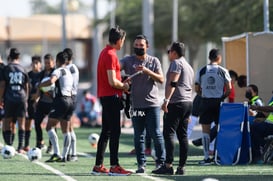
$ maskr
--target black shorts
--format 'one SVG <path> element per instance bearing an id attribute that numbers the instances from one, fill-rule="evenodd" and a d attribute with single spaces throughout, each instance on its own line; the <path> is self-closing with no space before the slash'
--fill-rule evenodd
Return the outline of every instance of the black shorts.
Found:
<path id="1" fill-rule="evenodd" d="M 76 95 L 74 95 L 70 98 L 72 98 L 73 104 L 73 110 L 76 110 L 77 104 L 77 100 Z"/>
<path id="2" fill-rule="evenodd" d="M 71 97 L 67 97 L 63 96 L 64 97 L 56 97 L 53 102 L 52 106 L 52 110 L 49 115 L 49 118 L 60 119 L 64 120 L 69 121 L 73 114 L 73 101 Z"/>
<path id="3" fill-rule="evenodd" d="M 49 114 L 52 109 L 52 103 L 45 102 L 41 101 L 39 101 L 37 105 L 36 110 L 34 117 L 35 121 L 38 121 L 36 122 L 41 123 L 45 117 Z"/>
<path id="4" fill-rule="evenodd" d="M 24 101 L 15 101 L 17 102 L 10 101 L 6 101 L 4 102 L 5 118 L 13 118 L 15 119 L 19 117 L 26 117 L 26 113 L 27 109 L 26 106 L 26 102 Z"/>
<path id="5" fill-rule="evenodd" d="M 202 98 L 200 104 L 199 108 L 200 110 L 200 114 L 199 123 L 202 124 L 212 124 L 210 123 L 215 122 L 215 124 L 218 124 L 219 120 L 220 106 L 222 99 L 220 98 Z"/>

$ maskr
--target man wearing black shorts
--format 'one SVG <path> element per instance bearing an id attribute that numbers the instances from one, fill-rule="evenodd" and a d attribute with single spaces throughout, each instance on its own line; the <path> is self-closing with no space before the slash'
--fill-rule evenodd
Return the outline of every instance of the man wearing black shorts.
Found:
<path id="1" fill-rule="evenodd" d="M 29 91 L 30 89 L 28 100 L 28 105 L 27 109 L 28 113 L 26 120 L 25 127 L 25 142 L 24 151 L 28 152 L 30 148 L 29 143 L 30 138 L 31 134 L 32 121 L 34 120 L 34 116 L 36 109 L 36 98 L 37 86 L 40 81 L 41 62 L 41 57 L 37 55 L 33 55 L 31 59 L 32 63 L 31 64 L 32 68 L 33 69 L 28 72 L 30 83 L 29 82 L 30 87 Z"/>
<path id="2" fill-rule="evenodd" d="M 208 165 L 212 164 L 212 159 L 209 158 L 210 131 L 212 121 L 217 125 L 218 124 L 220 109 L 220 103 L 229 95 L 231 88 L 231 79 L 228 70 L 218 64 L 222 63 L 221 62 L 222 57 L 221 57 L 219 49 L 212 49 L 209 54 L 210 63 L 200 69 L 196 76 L 195 89 L 197 93 L 202 96 L 200 106 L 200 116 L 199 121 L 202 126 L 202 140 L 204 156 L 204 160 L 199 162 L 200 165 Z"/>
<path id="3" fill-rule="evenodd" d="M 10 60 L 9 64 L 5 67 L 2 76 L 0 76 L 0 105 L 4 103 L 5 117 L 3 127 L 3 132 L 4 140 L 7 145 L 12 145 L 13 143 L 12 134 L 12 130 L 15 125 L 16 121 L 18 121 L 18 139 L 19 137 L 18 143 L 18 147 L 17 149 L 18 153 L 24 153 L 23 146 L 24 139 L 25 133 L 25 123 L 27 107 L 27 99 L 29 90 L 29 78 L 27 72 L 20 64 L 20 52 L 15 48 L 11 48 L 9 56 Z"/>
<path id="4" fill-rule="evenodd" d="M 70 48 L 66 48 L 62 51 L 66 53 L 67 53 L 68 57 L 66 64 L 67 69 L 69 70 L 73 77 L 73 84 L 72 93 L 73 107 L 73 111 L 75 111 L 77 103 L 76 100 L 77 93 L 78 89 L 79 79 L 79 71 L 76 65 L 73 63 L 72 62 L 73 53 L 71 49 Z M 77 156 L 76 147 L 76 139 L 77 141 L 76 135 L 73 128 L 73 123 L 71 119 L 69 127 L 69 131 L 71 136 L 71 143 L 68 154 L 67 161 L 76 161 L 78 160 Z"/>
<path id="5" fill-rule="evenodd" d="M 73 78 L 71 73 L 66 67 L 66 62 L 69 56 L 64 52 L 59 52 L 56 57 L 56 64 L 57 68 L 53 72 L 51 75 L 50 80 L 44 82 L 39 85 L 39 87 L 49 86 L 55 83 L 55 97 L 53 101 L 52 110 L 49 115 L 48 122 L 46 128 L 48 135 L 53 147 L 54 153 L 49 160 L 45 162 L 66 162 L 68 152 L 71 142 L 71 137 L 69 131 L 69 122 L 71 117 L 73 113 L 73 101 L 71 97 L 72 96 Z M 61 127 L 63 135 L 63 149 L 62 158 L 60 155 L 60 151 L 58 141 L 58 137 L 54 129 L 59 122 L 60 122 Z"/>
<path id="6" fill-rule="evenodd" d="M 54 94 L 53 90 L 52 90 L 45 92 L 44 92 L 40 90 L 39 89 L 37 97 L 38 101 L 35 114 L 34 117 L 35 122 L 36 140 L 36 147 L 40 148 L 41 149 L 45 148 L 45 146 L 41 124 L 45 117 L 50 113 L 52 106 Z M 50 54 L 46 54 L 43 59 L 44 59 L 44 68 L 45 69 L 40 72 L 41 76 L 40 75 L 41 80 L 46 77 L 50 77 L 55 68 L 54 67 L 55 65 L 53 56 Z M 47 150 L 48 154 L 51 150 L 52 145 L 50 141 Z"/>

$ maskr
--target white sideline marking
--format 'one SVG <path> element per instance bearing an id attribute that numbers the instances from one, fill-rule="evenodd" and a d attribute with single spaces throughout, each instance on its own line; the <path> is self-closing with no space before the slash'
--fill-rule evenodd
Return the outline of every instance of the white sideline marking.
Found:
<path id="1" fill-rule="evenodd" d="M 59 176 L 66 180 L 67 181 L 78 181 L 73 178 L 67 175 L 66 175 L 60 171 L 44 163 L 39 161 L 40 160 L 37 160 L 32 162 L 34 163 L 41 166 L 42 167 L 52 172 L 58 176 Z M 149 176 L 148 174 L 135 174 L 138 175 L 144 178 L 156 181 L 164 181 L 164 180 L 158 177 Z M 92 157 L 90 158 L 94 157 L 90 154 L 83 153 L 81 152 L 77 152 L 78 155 L 81 155 L 87 157 Z M 28 160 L 28 159 L 27 155 L 23 154 L 17 154 L 23 156 L 24 158 Z M 131 169 L 130 171 L 132 171 Z"/>
<path id="2" fill-rule="evenodd" d="M 54 173 L 59 176 L 68 181 L 77 181 L 71 177 L 67 175 L 66 175 L 60 171 L 56 169 L 55 169 L 52 167 L 39 161 L 35 161 L 34 163 L 41 166 L 46 169 Z"/>
<path id="3" fill-rule="evenodd" d="M 67 175 L 66 175 L 60 171 L 56 169 L 55 169 L 52 167 L 44 163 L 37 160 L 32 162 L 34 163 L 41 166 L 42 167 L 52 172 L 58 176 L 59 176 L 68 181 L 77 181 L 71 177 Z M 28 159 L 27 155 L 22 154 L 18 154 L 20 155 L 27 159 Z"/>

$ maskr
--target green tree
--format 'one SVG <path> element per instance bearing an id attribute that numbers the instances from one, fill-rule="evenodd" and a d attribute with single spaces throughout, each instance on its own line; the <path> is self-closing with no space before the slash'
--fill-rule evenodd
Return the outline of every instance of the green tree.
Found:
<path id="1" fill-rule="evenodd" d="M 221 37 L 226 36 L 231 36 L 245 32 L 254 32 L 263 31 L 263 0 L 186 0 L 178 0 L 179 4 L 179 32 L 178 34 L 179 40 L 184 42 L 189 46 L 190 52 L 190 59 L 194 59 L 200 45 L 207 42 L 214 42 L 220 44 L 221 42 Z M 172 29 L 172 0 L 154 0 L 154 36 L 155 48 L 160 50 L 165 51 L 166 45 L 170 44 Z M 142 0 L 117 0 L 117 7 L 116 12 L 117 18 L 116 22 L 128 32 L 127 38 L 132 40 L 134 36 L 142 31 Z M 273 5 L 270 3 L 270 19 L 273 19 Z"/>
<path id="2" fill-rule="evenodd" d="M 57 6 L 50 6 L 46 0 L 31 0 L 30 2 L 32 13 L 33 14 L 59 14 L 60 12 L 60 4 Z"/>

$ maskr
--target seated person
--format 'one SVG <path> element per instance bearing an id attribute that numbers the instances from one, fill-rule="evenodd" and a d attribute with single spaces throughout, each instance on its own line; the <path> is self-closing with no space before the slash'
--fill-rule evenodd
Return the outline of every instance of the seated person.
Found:
<path id="1" fill-rule="evenodd" d="M 261 148 L 263 148 L 264 147 L 266 142 L 265 138 L 268 136 L 273 134 L 273 102 L 272 98 L 270 102 L 269 102 L 268 106 L 261 106 L 251 105 L 250 108 L 257 111 L 263 112 L 266 117 L 267 118 L 259 118 L 255 119 L 253 124 L 251 126 L 251 137 L 252 151 L 253 163 L 263 163 L 262 156 Z"/>
<path id="2" fill-rule="evenodd" d="M 95 111 L 94 106 L 95 108 L 96 97 L 92 95 L 87 91 L 85 91 L 87 90 L 83 91 L 83 98 L 81 102 L 80 108 L 80 112 L 77 113 L 78 118 L 80 119 L 81 125 L 82 126 L 90 126 L 92 127 L 97 126 L 98 113 Z"/>
<path id="3" fill-rule="evenodd" d="M 261 98 L 259 97 L 258 92 L 258 87 L 256 85 L 252 84 L 251 84 L 247 86 L 245 94 L 245 98 L 249 99 L 248 100 L 248 105 L 250 105 L 263 106 L 263 102 Z M 249 110 L 249 118 L 250 124 L 252 124 L 254 119 L 257 118 L 263 118 L 265 117 L 263 113 L 262 112 L 258 112 L 254 110 L 250 109 Z"/>

